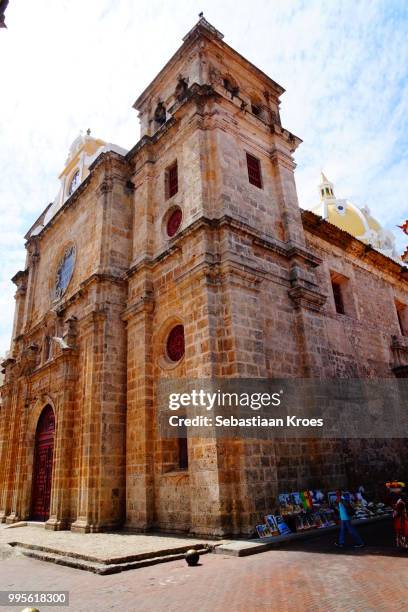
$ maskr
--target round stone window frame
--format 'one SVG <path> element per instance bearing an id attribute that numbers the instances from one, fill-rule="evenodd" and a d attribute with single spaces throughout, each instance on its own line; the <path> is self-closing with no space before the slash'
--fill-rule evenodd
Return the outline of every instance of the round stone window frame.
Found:
<path id="1" fill-rule="evenodd" d="M 183 226 L 184 216 L 184 212 L 182 207 L 178 204 L 174 204 L 167 210 L 163 216 L 162 221 L 162 234 L 166 240 L 171 240 L 175 238 L 180 232 Z M 168 232 L 168 224 L 171 218 L 177 211 L 180 211 L 181 217 L 180 223 L 173 235 L 170 236 Z"/>
<path id="2" fill-rule="evenodd" d="M 158 337 L 159 354 L 158 361 L 159 366 L 164 370 L 172 370 L 178 368 L 183 362 L 185 358 L 185 322 L 178 317 L 170 317 L 163 325 Z M 183 326 L 184 336 L 184 352 L 182 357 L 177 361 L 173 361 L 169 356 L 167 350 L 167 345 L 170 333 L 179 325 Z"/>
<path id="3" fill-rule="evenodd" d="M 166 353 L 167 357 L 171 362 L 175 363 L 179 363 L 185 355 L 185 340 L 184 325 L 179 323 L 171 328 L 171 329 L 167 336 L 166 343 Z M 173 350 L 174 352 L 172 356 Z"/>
<path id="4" fill-rule="evenodd" d="M 57 255 L 55 259 L 56 261 L 53 267 L 52 272 L 50 276 L 49 282 L 51 295 L 51 301 L 54 303 L 59 302 L 63 298 L 67 291 L 72 281 L 75 271 L 78 250 L 75 242 L 72 241 L 68 243 L 65 243 L 63 247 L 59 250 Z M 71 274 L 66 286 L 60 295 L 57 295 L 56 291 L 57 277 L 58 270 L 59 270 L 67 253 L 72 247 L 74 251 L 74 259 Z"/>

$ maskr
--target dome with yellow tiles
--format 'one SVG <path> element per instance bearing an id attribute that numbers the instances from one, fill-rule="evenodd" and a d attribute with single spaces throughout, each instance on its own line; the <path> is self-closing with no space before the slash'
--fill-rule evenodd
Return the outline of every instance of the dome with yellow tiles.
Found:
<path id="1" fill-rule="evenodd" d="M 324 219 L 355 237 L 365 243 L 370 245 L 388 257 L 399 260 L 399 257 L 395 247 L 395 238 L 391 231 L 384 229 L 376 219 L 372 216 L 368 207 L 360 207 L 346 199 L 339 199 L 335 197 L 333 185 L 322 172 L 319 188 L 320 201 L 318 205 L 312 208 L 313 212 L 319 215 Z"/>

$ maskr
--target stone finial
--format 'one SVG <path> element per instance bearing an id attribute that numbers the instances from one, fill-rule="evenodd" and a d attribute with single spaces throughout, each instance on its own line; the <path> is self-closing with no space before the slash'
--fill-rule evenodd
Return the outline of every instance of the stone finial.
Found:
<path id="1" fill-rule="evenodd" d="M 184 43 L 190 36 L 195 35 L 197 31 L 204 28 L 208 32 L 217 38 L 221 40 L 224 38 L 224 35 L 220 32 L 211 24 L 205 19 L 203 11 L 198 14 L 199 20 L 195 26 L 182 38 Z"/>

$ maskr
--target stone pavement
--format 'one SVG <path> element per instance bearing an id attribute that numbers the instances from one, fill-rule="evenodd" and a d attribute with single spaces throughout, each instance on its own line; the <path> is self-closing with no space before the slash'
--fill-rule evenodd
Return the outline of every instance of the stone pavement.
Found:
<path id="1" fill-rule="evenodd" d="M 400 554 L 393 548 L 390 522 L 359 528 L 368 546 L 360 551 L 349 548 L 339 551 L 333 545 L 333 534 L 325 534 L 312 540 L 288 543 L 286 547 L 244 558 L 210 554 L 202 557 L 200 567 L 189 568 L 183 560 L 108 576 L 102 576 L 36 561 L 23 557 L 10 558 L 0 562 L 0 589 L 59 589 L 70 590 L 70 608 L 54 608 L 54 610 L 82 612 L 114 610 L 120 612 L 181 612 L 193 610 L 199 612 L 253 612 L 257 611 L 298 612 L 402 612 L 407 610 L 408 592 L 408 554 Z M 19 608 L 9 608 L 13 612 Z"/>
<path id="2" fill-rule="evenodd" d="M 181 550 L 188 546 L 195 547 L 201 544 L 211 546 L 220 542 L 212 540 L 192 538 L 185 536 L 146 534 L 133 534 L 122 532 L 111 533 L 81 534 L 68 531 L 49 531 L 40 526 L 27 526 L 7 528 L 4 524 L 0 524 L 0 545 L 16 542 L 32 545 L 37 545 L 69 554 L 80 555 L 86 558 L 95 558 L 103 561 L 130 556 Z"/>

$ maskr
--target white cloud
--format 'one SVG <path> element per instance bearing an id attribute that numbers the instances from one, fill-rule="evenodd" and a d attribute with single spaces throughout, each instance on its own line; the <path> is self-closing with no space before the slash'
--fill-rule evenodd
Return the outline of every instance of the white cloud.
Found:
<path id="1" fill-rule="evenodd" d="M 160 0 L 35 0 L 9 3 L 6 15 L 8 30 L 0 30 L 0 56 L 2 60 L 2 94 L 0 98 L 0 166 L 2 170 L 0 185 L 0 210 L 2 231 L 0 237 L 0 356 L 7 347 L 11 329 L 14 288 L 9 279 L 24 263 L 23 234 L 58 190 L 57 177 L 63 166 L 68 148 L 80 129 L 92 128 L 93 134 L 130 149 L 139 138 L 137 115 L 130 105 L 179 46 L 183 35 L 191 28 L 201 9 L 212 23 L 225 34 L 226 41 L 287 89 L 282 101 L 282 117 L 285 126 L 304 140 L 296 155 L 298 169 L 296 174 L 300 204 L 305 207 L 314 204 L 317 196 L 316 185 L 321 167 L 335 183 L 338 195 L 370 206 L 374 214 L 391 229 L 408 214 L 407 198 L 408 46 L 406 40 L 407 11 L 405 2 L 353 1 L 329 2 L 325 1 L 255 0 L 245 4 L 230 0 L 180 0 L 170 3 Z M 404 247 L 403 233 L 396 229 L 400 250 Z"/>

